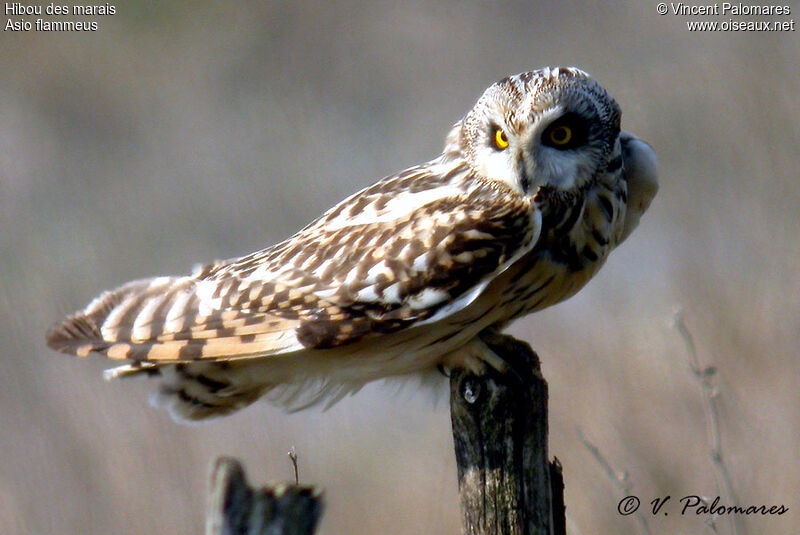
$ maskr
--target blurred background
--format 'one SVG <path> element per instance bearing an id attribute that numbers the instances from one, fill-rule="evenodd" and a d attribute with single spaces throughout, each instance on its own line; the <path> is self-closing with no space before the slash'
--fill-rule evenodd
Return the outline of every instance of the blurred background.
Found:
<path id="1" fill-rule="evenodd" d="M 616 512 L 622 493 L 580 439 L 580 429 L 646 505 L 655 498 L 721 494 L 709 449 L 702 390 L 690 371 L 683 340 L 671 323 L 675 309 L 682 308 L 703 365 L 715 365 L 723 457 L 740 504 L 788 505 L 786 515 L 742 518 L 740 533 L 788 533 L 800 524 L 800 406 L 798 338 L 800 331 L 800 187 L 796 164 L 800 156 L 800 43 L 797 33 L 690 33 L 686 16 L 659 16 L 653 1 L 616 5 L 601 1 L 546 3 L 435 2 L 431 3 L 173 2 L 118 2 L 115 15 L 88 17 L 99 24 L 98 32 L 3 32 L 0 37 L 0 447 L 0 531 L 4 534 L 201 533 L 209 465 L 217 454 L 240 456 L 255 483 L 294 477 L 285 452 L 297 448 L 301 480 L 325 487 L 328 503 L 320 534 L 458 534 L 460 521 L 446 379 L 434 394 L 415 385 L 375 384 L 324 413 L 316 409 L 289 416 L 264 402 L 226 419 L 194 427 L 179 426 L 147 404 L 151 382 L 105 383 L 100 376 L 107 362 L 78 360 L 46 350 L 43 334 L 52 323 L 83 305 L 104 289 L 144 276 L 187 273 L 195 263 L 245 254 L 287 237 L 339 200 L 383 176 L 439 155 L 446 134 L 489 84 L 506 75 L 547 65 L 575 65 L 593 73 L 623 108 L 623 126 L 651 143 L 660 158 L 661 190 L 641 225 L 586 288 L 568 302 L 518 322 L 509 330 L 539 351 L 550 387 L 551 453 L 563 462 L 571 534 L 644 533 L 636 519 Z M 705 515 L 681 515 L 675 506 L 669 516 L 645 514 L 651 533 L 710 533 Z M 733 533 L 725 518 L 715 521 L 719 533 Z"/>

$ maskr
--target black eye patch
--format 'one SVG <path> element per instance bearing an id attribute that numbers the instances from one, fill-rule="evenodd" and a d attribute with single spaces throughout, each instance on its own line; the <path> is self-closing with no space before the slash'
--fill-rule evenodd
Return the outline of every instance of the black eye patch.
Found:
<path id="1" fill-rule="evenodd" d="M 587 121 L 582 117 L 575 113 L 568 113 L 553 121 L 542 134 L 542 144 L 552 147 L 559 150 L 567 150 L 578 147 L 586 143 L 588 138 L 589 130 Z"/>

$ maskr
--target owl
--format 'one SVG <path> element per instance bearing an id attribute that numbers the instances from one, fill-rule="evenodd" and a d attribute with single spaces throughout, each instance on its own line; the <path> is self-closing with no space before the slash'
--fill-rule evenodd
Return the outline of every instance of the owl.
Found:
<path id="1" fill-rule="evenodd" d="M 579 291 L 603 265 L 610 252 L 630 235 L 658 190 L 655 154 L 645 142 L 620 129 L 621 108 L 597 82 L 577 68 L 547 68 L 510 76 L 490 86 L 467 114 L 450 129 L 442 154 L 430 161 L 391 175 L 347 198 L 287 240 L 252 254 L 199 267 L 191 275 L 153 278 L 131 282 L 103 294 L 47 332 L 50 348 L 82 357 L 95 353 L 124 363 L 105 372 L 106 379 L 145 375 L 161 377 L 155 400 L 178 420 L 198 420 L 229 414 L 264 396 L 292 411 L 319 403 L 331 404 L 376 379 L 420 373 L 443 366 L 502 366 L 482 338 L 503 329 L 510 321 L 562 301 Z"/>

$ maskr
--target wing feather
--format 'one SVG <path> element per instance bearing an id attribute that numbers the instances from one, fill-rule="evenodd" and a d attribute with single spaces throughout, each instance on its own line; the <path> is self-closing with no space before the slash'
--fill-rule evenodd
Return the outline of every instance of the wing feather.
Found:
<path id="1" fill-rule="evenodd" d="M 285 354 L 293 351 L 333 347 L 405 328 L 456 312 L 469 304 L 492 278 L 537 242 L 542 217 L 526 197 L 473 176 L 463 163 L 438 160 L 387 178 L 343 201 L 290 239 L 240 259 L 212 264 L 187 277 L 165 277 L 130 283 L 100 296 L 85 309 L 50 330 L 47 343 L 55 349 L 84 356 L 93 351 L 114 359 L 127 359 L 142 362 L 181 362 L 203 359 L 214 360 Z"/>

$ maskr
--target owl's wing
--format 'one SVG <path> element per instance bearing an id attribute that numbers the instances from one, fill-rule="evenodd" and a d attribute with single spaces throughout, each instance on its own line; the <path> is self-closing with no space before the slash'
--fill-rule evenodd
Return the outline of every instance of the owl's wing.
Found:
<path id="1" fill-rule="evenodd" d="M 384 180 L 349 198 L 285 242 L 237 260 L 210 265 L 192 276 L 132 282 L 98 297 L 85 310 L 70 317 L 50 331 L 47 343 L 54 349 L 83 356 L 95 351 L 113 359 L 130 359 L 141 362 L 177 362 L 204 359 L 229 359 L 283 354 L 306 349 L 329 348 L 436 320 L 465 308 L 490 280 L 532 247 L 539 235 L 541 216 L 527 198 L 475 179 L 458 186 L 441 182 L 441 177 L 417 168 Z"/>

